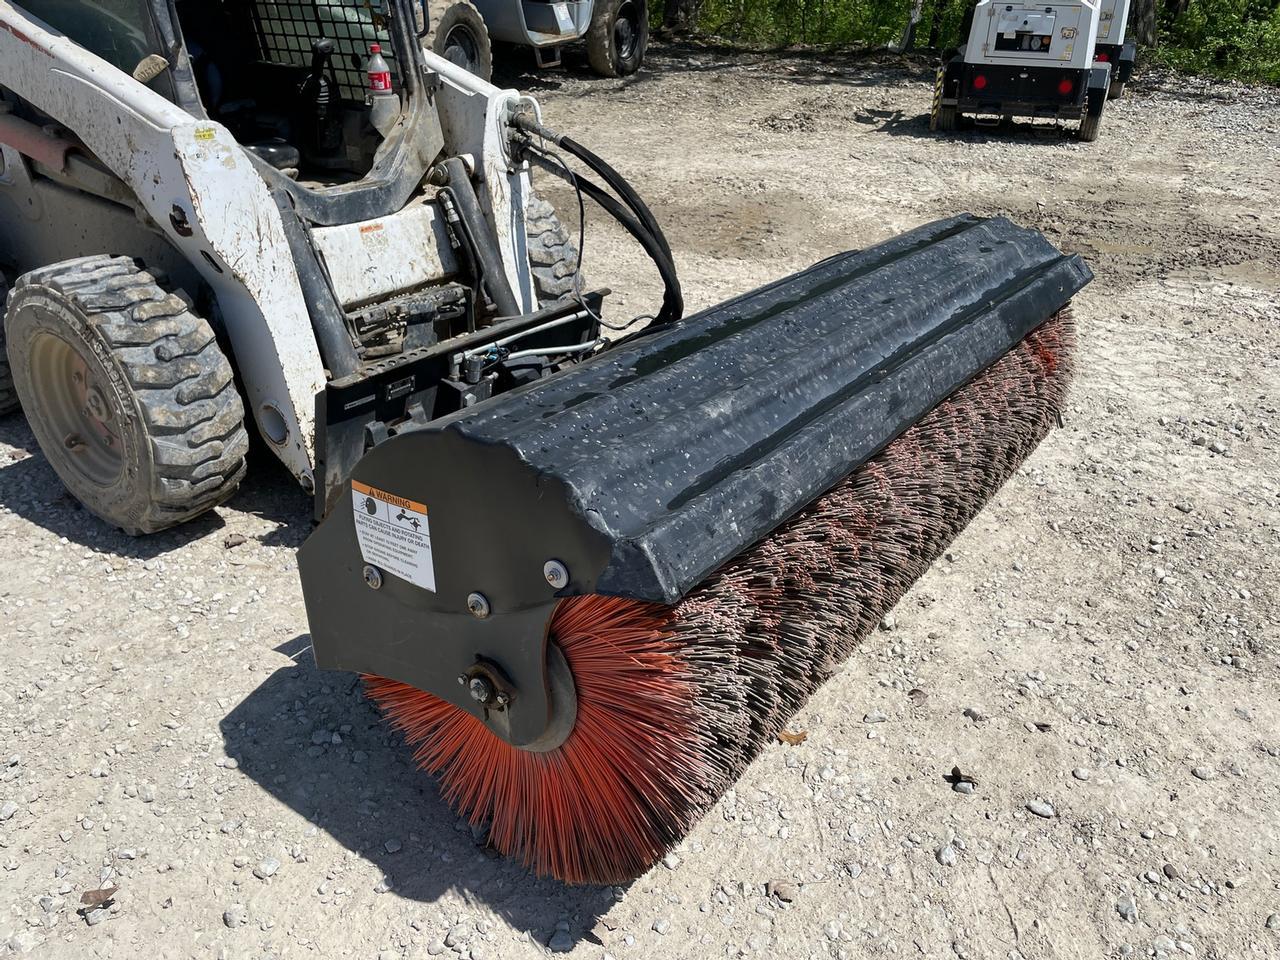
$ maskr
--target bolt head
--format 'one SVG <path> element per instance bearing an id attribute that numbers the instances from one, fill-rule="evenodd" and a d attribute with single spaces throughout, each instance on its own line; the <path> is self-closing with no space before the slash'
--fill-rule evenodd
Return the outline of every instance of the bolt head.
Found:
<path id="1" fill-rule="evenodd" d="M 476 676 L 471 679 L 468 685 L 468 690 L 472 698 L 479 703 L 484 704 L 488 704 L 494 700 L 495 692 L 493 685 L 486 677 Z"/>
<path id="2" fill-rule="evenodd" d="M 367 586 L 375 590 L 380 589 L 383 582 L 382 572 L 377 568 L 371 565 L 365 565 L 363 569 L 363 578 Z"/>
<path id="3" fill-rule="evenodd" d="M 489 602 L 485 596 L 478 592 L 472 592 L 467 599 L 467 608 L 472 615 L 479 619 L 485 619 L 490 615 L 491 609 Z"/>
<path id="4" fill-rule="evenodd" d="M 549 585 L 558 590 L 568 586 L 570 581 L 568 568 L 559 560 L 551 559 L 544 564 L 543 571 L 544 577 Z"/>

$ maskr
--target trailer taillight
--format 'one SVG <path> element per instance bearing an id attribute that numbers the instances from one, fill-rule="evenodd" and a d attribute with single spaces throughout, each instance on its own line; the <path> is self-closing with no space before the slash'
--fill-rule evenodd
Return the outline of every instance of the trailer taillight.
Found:
<path id="1" fill-rule="evenodd" d="M 1104 63 L 1109 62 L 1109 55 L 1104 52 L 1102 53 L 1098 53 L 1095 57 L 1095 62 L 1100 62 Z"/>
<path id="2" fill-rule="evenodd" d="M 1057 88 L 1060 95 L 1067 96 L 1071 94 L 1075 85 L 1072 80 L 1068 78 L 1063 78 L 1059 83 Z"/>
<path id="3" fill-rule="evenodd" d="M 983 90 L 987 85 L 987 78 L 983 75 L 976 75 L 972 81 L 972 87 L 976 90 Z"/>

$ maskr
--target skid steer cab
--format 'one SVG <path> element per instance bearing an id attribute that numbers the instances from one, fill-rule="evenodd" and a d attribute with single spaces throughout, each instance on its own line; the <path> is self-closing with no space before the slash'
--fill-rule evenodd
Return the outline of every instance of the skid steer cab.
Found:
<path id="1" fill-rule="evenodd" d="M 1110 84 L 1111 63 L 1094 61 L 1094 46 L 1099 24 L 1099 0 L 1066 0 L 1062 3 L 1032 4 L 980 0 L 967 17 L 966 43 L 938 69 L 931 123 L 933 130 L 954 131 L 966 115 L 990 124 L 1016 117 L 1048 118 L 1079 122 L 1078 139 L 1091 143 L 1098 136 Z"/>

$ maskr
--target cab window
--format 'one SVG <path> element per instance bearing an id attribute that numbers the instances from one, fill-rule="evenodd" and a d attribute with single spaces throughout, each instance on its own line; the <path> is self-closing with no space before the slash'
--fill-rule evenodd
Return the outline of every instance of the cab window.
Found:
<path id="1" fill-rule="evenodd" d="M 34 3 L 28 7 L 32 15 L 126 73 L 130 75 L 143 59 L 153 53 L 164 56 L 164 52 L 156 34 L 148 0 L 40 0 L 37 10 Z M 165 96 L 171 96 L 171 81 L 166 70 L 148 85 Z"/>

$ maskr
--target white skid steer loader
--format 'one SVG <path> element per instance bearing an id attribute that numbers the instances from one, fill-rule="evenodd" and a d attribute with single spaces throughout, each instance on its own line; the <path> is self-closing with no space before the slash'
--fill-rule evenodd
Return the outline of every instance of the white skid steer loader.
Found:
<path id="1" fill-rule="evenodd" d="M 422 47 L 420 8 L 389 2 L 380 14 L 353 0 L 110 0 L 45 0 L 27 5 L 0 0 L 0 267 L 16 278 L 5 315 L 8 362 L 0 352 L 0 413 L 22 405 L 44 452 L 71 491 L 96 515 L 131 532 L 154 532 L 205 511 L 231 495 L 245 471 L 244 407 L 267 444 L 323 509 L 369 439 L 388 422 L 431 419 L 571 361 L 598 340 L 597 295 L 574 295 L 577 251 L 548 204 L 531 194 L 528 164 L 514 157 L 515 117 L 538 118 L 533 100 L 496 88 Z M 366 69 L 371 41 L 380 41 L 390 89 L 370 91 Z"/>

